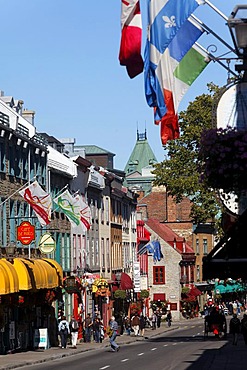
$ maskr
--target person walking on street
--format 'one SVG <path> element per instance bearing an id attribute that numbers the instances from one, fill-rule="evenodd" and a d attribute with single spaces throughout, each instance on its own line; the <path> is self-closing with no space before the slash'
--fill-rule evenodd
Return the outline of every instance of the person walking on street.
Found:
<path id="1" fill-rule="evenodd" d="M 156 312 L 153 312 L 152 319 L 152 330 L 156 330 L 157 317 Z"/>
<path id="2" fill-rule="evenodd" d="M 128 336 L 129 334 L 130 336 L 131 330 L 131 322 L 129 317 L 127 315 L 124 319 L 124 326 Z"/>
<path id="3" fill-rule="evenodd" d="M 172 319 L 172 315 L 170 311 L 168 311 L 166 319 L 168 326 L 169 328 L 171 325 Z"/>
<path id="4" fill-rule="evenodd" d="M 96 343 L 100 343 L 100 327 L 101 323 L 99 318 L 97 317 L 95 317 L 93 321 L 93 325 L 92 325 L 94 336 L 94 340 Z"/>
<path id="5" fill-rule="evenodd" d="M 85 342 L 89 343 L 90 341 L 91 343 L 91 339 L 92 323 L 93 325 L 90 313 L 88 313 L 87 316 L 84 321 L 85 337 Z"/>
<path id="6" fill-rule="evenodd" d="M 140 319 L 137 313 L 135 313 L 131 320 L 131 326 L 134 331 L 134 335 L 137 336 L 138 336 L 139 332 L 140 324 Z"/>
<path id="7" fill-rule="evenodd" d="M 145 319 L 142 313 L 140 316 L 140 324 L 139 326 L 140 330 L 140 334 L 143 338 L 144 337 L 145 327 Z"/>
<path id="8" fill-rule="evenodd" d="M 240 332 L 241 323 L 239 319 L 237 318 L 237 314 L 235 313 L 230 321 L 230 334 L 234 335 L 233 336 L 233 340 L 232 344 L 235 345 L 237 345 L 238 340 L 238 336 Z"/>
<path id="9" fill-rule="evenodd" d="M 241 321 L 241 332 L 243 336 L 245 344 L 246 346 L 247 344 L 247 314 L 245 314 L 244 313 L 243 318 Z"/>
<path id="10" fill-rule="evenodd" d="M 58 330 L 60 335 L 61 341 L 61 348 L 66 348 L 67 346 L 67 342 L 68 336 L 70 332 L 69 328 L 69 324 L 65 316 L 62 316 L 60 323 L 59 321 Z"/>
<path id="11" fill-rule="evenodd" d="M 110 328 L 112 332 L 112 335 L 108 338 L 110 338 L 110 344 L 113 352 L 119 351 L 120 347 L 116 342 L 115 340 L 117 336 L 118 328 L 118 323 L 116 321 L 114 316 L 112 316 L 110 320 Z"/>
<path id="12" fill-rule="evenodd" d="M 161 310 L 158 310 L 157 313 L 157 328 L 160 328 L 161 324 L 162 313 Z"/>
<path id="13" fill-rule="evenodd" d="M 71 320 L 69 324 L 69 325 L 71 336 L 72 347 L 75 348 L 77 348 L 77 342 L 78 336 L 79 324 L 74 315 L 73 315 Z"/>

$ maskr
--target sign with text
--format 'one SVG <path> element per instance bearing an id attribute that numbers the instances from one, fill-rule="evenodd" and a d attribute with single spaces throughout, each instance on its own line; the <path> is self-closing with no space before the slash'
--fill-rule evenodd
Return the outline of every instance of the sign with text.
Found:
<path id="1" fill-rule="evenodd" d="M 42 348 L 46 349 L 50 348 L 48 333 L 48 329 L 46 328 L 41 328 L 39 329 L 35 329 L 34 338 L 34 348 Z"/>
<path id="2" fill-rule="evenodd" d="M 17 240 L 21 242 L 24 245 L 29 245 L 34 239 L 35 241 L 35 226 L 33 226 L 30 222 L 26 221 L 23 221 L 17 228 Z"/>

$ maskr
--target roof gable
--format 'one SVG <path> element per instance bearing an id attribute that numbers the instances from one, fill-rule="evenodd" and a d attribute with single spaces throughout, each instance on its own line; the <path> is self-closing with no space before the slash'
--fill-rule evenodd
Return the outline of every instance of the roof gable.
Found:
<path id="1" fill-rule="evenodd" d="M 145 223 L 149 228 L 153 230 L 156 234 L 170 245 L 180 253 L 180 254 L 184 253 L 189 254 L 194 254 L 194 252 L 192 248 L 185 241 L 185 239 L 176 234 L 170 227 L 163 223 L 161 223 L 157 220 L 155 219 L 148 219 Z"/>

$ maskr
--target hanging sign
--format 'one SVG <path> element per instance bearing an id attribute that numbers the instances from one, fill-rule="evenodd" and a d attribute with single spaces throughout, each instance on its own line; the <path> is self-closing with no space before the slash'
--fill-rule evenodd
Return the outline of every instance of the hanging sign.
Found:
<path id="1" fill-rule="evenodd" d="M 50 233 L 44 233 L 41 237 L 38 244 L 39 248 L 42 253 L 47 254 L 52 253 L 56 248 L 56 243 L 53 237 L 52 237 Z"/>
<path id="2" fill-rule="evenodd" d="M 31 223 L 27 221 L 23 221 L 17 228 L 17 240 L 21 242 L 24 245 L 29 245 L 34 239 L 35 241 L 35 226 L 31 224 Z"/>

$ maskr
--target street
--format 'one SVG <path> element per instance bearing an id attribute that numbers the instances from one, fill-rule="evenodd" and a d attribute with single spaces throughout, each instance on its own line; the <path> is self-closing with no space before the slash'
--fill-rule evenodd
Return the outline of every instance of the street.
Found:
<path id="1" fill-rule="evenodd" d="M 243 342 L 242 336 L 240 336 L 238 346 L 232 346 L 229 335 L 225 340 L 219 340 L 211 333 L 208 339 L 204 340 L 203 332 L 204 326 L 203 320 L 196 323 L 190 321 L 184 322 L 183 326 L 178 329 L 160 335 L 152 339 L 140 341 L 126 345 L 122 344 L 119 352 L 112 353 L 109 347 L 105 348 L 101 348 L 44 363 L 39 365 L 25 366 L 26 369 L 68 369 L 73 370 L 81 369 L 86 370 L 113 370 L 130 369 L 128 368 L 147 370 L 153 369 L 158 370 L 180 370 L 189 369 L 196 370 L 211 369 L 215 370 L 220 368 L 225 369 L 231 368 L 226 366 L 229 362 L 229 352 L 231 352 L 232 369 L 242 368 L 235 365 L 233 360 L 240 356 L 247 358 L 247 352 Z"/>

